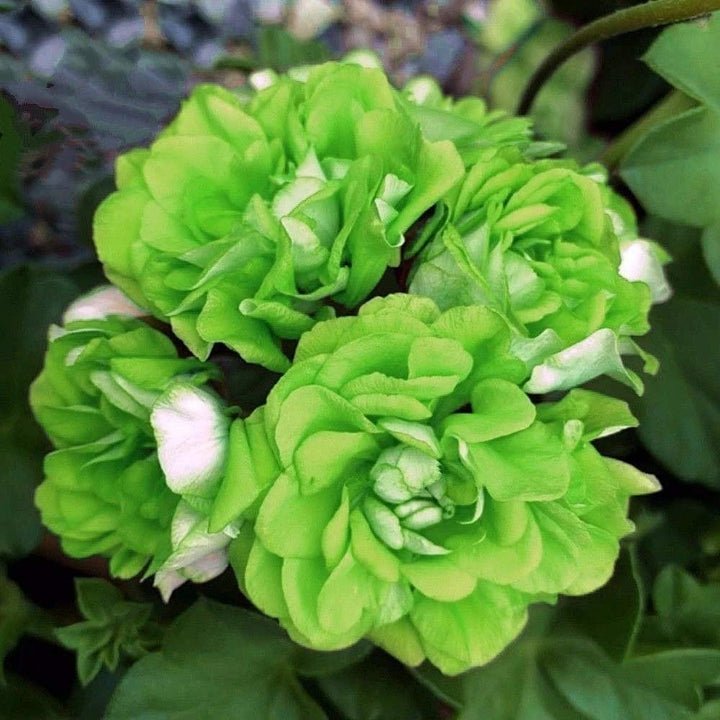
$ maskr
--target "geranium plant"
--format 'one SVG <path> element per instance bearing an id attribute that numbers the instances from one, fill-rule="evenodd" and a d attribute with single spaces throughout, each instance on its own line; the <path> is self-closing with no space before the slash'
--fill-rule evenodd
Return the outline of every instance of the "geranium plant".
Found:
<path id="1" fill-rule="evenodd" d="M 558 401 L 537 404 L 526 393 L 569 389 L 605 371 L 643 386 L 619 359 L 621 344 L 646 331 L 651 298 L 664 299 L 662 271 L 651 244 L 643 240 L 641 259 L 653 274 L 624 278 L 620 240 L 636 240 L 633 215 L 607 187 L 598 169 L 527 157 L 526 132 L 508 146 L 502 132 L 495 143 L 480 108 L 437 100 L 416 106 L 433 112 L 434 134 L 450 136 L 459 117 L 484 139 L 463 162 L 453 141 L 428 139 L 410 106 L 376 68 L 331 63 L 279 78 L 244 101 L 218 87 L 202 86 L 149 150 L 136 150 L 118 161 L 118 188 L 97 211 L 94 236 L 108 276 L 129 294 L 130 314 L 157 314 L 199 359 L 180 359 L 168 338 L 106 303 L 110 289 L 80 301 L 52 337 L 45 370 L 32 389 L 33 408 L 59 450 L 49 456 L 37 500 L 49 527 L 59 533 L 69 554 L 109 553 L 113 575 L 151 574 L 166 600 L 183 581 L 204 582 L 226 569 L 229 554 L 241 591 L 263 612 L 277 618 L 296 642 L 318 650 L 343 650 L 366 636 L 410 666 L 428 659 L 451 675 L 488 662 L 523 630 L 529 604 L 592 591 L 609 579 L 623 536 L 633 529 L 627 518 L 628 497 L 658 489 L 655 479 L 597 453 L 590 441 L 637 424 L 625 404 L 577 389 Z M 214 393 L 199 386 L 212 380 L 212 367 L 203 364 L 215 343 L 222 343 L 248 361 L 284 372 L 258 410 L 234 420 Z M 411 261 L 409 293 L 380 296 L 360 306 L 390 266 L 400 265 L 406 232 L 412 227 L 427 247 Z M 290 363 L 281 340 L 299 339 Z M 464 134 L 465 150 L 479 142 Z"/>
<path id="2" fill-rule="evenodd" d="M 114 187 L 93 213 L 93 241 L 108 284 L 80 294 L 49 329 L 43 366 L 29 388 L 29 406 L 51 445 L 33 501 L 66 560 L 103 577 L 75 581 L 80 615 L 56 631 L 4 573 L 0 575 L 0 609 L 10 608 L 8 629 L 0 615 L 0 650 L 17 642 L 19 625 L 77 652 L 78 677 L 85 686 L 115 678 L 107 718 L 343 718 L 428 717 L 547 718 L 690 718 L 720 674 L 720 650 L 707 617 L 715 591 L 668 561 L 659 537 L 668 519 L 649 502 L 633 513 L 633 498 L 659 492 L 662 469 L 622 444 L 654 410 L 642 393 L 658 396 L 658 368 L 684 364 L 651 327 L 675 292 L 666 273 L 672 257 L 640 207 L 612 175 L 613 163 L 573 159 L 552 139 L 536 137 L 531 118 L 491 109 L 479 97 L 451 98 L 428 76 L 394 86 L 372 54 L 356 52 L 345 59 L 252 73 L 238 90 L 202 81 L 154 139 L 117 157 Z M 625 29 L 686 19 L 707 10 L 702 2 L 658 0 L 589 25 L 541 65 L 521 104 L 528 111 L 545 76 L 576 49 Z M 653 115 L 620 139 L 624 178 L 644 201 L 656 189 L 645 168 L 678 160 Z M 709 127 L 717 121 L 717 84 L 705 77 L 698 90 L 666 56 L 665 33 L 650 56 L 695 106 L 679 118 Z M 687 567 L 712 579 L 718 527 L 707 520 L 700 559 L 687 547 Z M 670 465 L 684 452 L 683 428 L 656 453 Z M 716 215 L 700 223 L 711 270 Z M 415 704 L 389 710 L 404 682 L 412 683 Z M 508 677 L 522 678 L 519 700 L 508 700 Z M 689 480 L 717 481 L 705 461 Z M 713 718 L 717 703 L 706 702 L 701 718 Z M 716 16 L 698 32 L 719 33 Z M 644 572 L 635 548 L 647 541 Z M 645 593 L 642 574 L 656 581 Z"/>

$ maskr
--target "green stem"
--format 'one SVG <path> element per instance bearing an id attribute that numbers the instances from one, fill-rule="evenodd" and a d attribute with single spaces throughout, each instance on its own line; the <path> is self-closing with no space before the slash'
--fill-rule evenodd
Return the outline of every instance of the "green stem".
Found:
<path id="1" fill-rule="evenodd" d="M 635 144 L 643 137 L 656 125 L 665 120 L 680 114 L 696 105 L 695 101 L 680 91 L 674 90 L 635 123 L 628 128 L 609 145 L 598 159 L 604 165 L 610 170 L 614 169 Z"/>
<path id="2" fill-rule="evenodd" d="M 642 29 L 667 25 L 688 20 L 720 10 L 720 0 L 654 0 L 621 10 L 592 22 L 579 30 L 550 54 L 534 73 L 525 89 L 517 111 L 521 116 L 528 113 L 538 93 L 545 83 L 562 64 L 576 53 L 600 41 Z"/>

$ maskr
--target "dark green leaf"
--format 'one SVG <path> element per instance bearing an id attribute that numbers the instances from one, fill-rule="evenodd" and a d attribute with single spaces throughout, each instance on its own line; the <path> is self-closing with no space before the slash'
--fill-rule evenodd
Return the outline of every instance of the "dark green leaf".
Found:
<path id="1" fill-rule="evenodd" d="M 32 418 L 27 398 L 29 385 L 42 366 L 48 326 L 59 319 L 64 308 L 78 294 L 75 285 L 57 273 L 31 266 L 23 266 L 0 275 L 0 306 L 3 310 L 0 320 L 0 391 L 0 497 L 4 498 L 0 505 L 0 555 L 19 556 L 29 553 L 40 539 L 41 528 L 33 500 L 34 489 L 42 477 L 42 456 L 47 446 L 39 428 Z"/>
<path id="2" fill-rule="evenodd" d="M 682 297 L 675 297 L 669 302 L 656 308 L 652 317 L 653 332 L 643 341 L 644 347 L 658 357 L 661 369 L 656 377 L 647 379 L 645 395 L 635 403 L 640 422 L 639 434 L 654 456 L 680 477 L 686 480 L 702 482 L 713 487 L 720 487 L 720 377 L 717 372 L 720 361 L 720 305 Z"/>
<path id="3" fill-rule="evenodd" d="M 19 557 L 28 554 L 40 541 L 42 530 L 39 514 L 34 504 L 34 490 L 42 475 L 41 459 L 38 455 L 12 446 L 9 441 L 0 442 L 0 519 L 0 557 Z"/>
<path id="4" fill-rule="evenodd" d="M 415 684 L 404 668 L 387 656 L 378 652 L 369 657 L 359 665 L 322 678 L 318 682 L 320 689 L 348 720 L 434 720 L 441 715 L 437 702 L 427 690 L 419 685 Z"/>
<path id="5" fill-rule="evenodd" d="M 0 685 L 0 720 L 70 720 L 70 716 L 61 710 L 57 701 L 40 688 L 19 678 L 11 678 L 6 686 Z"/>
<path id="6" fill-rule="evenodd" d="M 27 264 L 0 275 L 0 307 L 4 308 L 0 321 L 0 337 L 4 338 L 0 350 L 0 404 L 3 408 L 3 431 L 8 432 L 7 424 L 27 409 L 26 397 L 28 386 L 41 369 L 47 342 L 47 331 L 50 324 L 59 320 L 64 309 L 78 294 L 76 285 L 58 273 Z M 10 414 L 5 412 L 6 407 L 10 409 Z"/>
<path id="7" fill-rule="evenodd" d="M 622 177 L 648 211 L 673 222 L 704 228 L 720 218 L 720 114 L 705 108 L 696 108 L 655 126 L 633 148 L 624 159 L 621 170 Z"/>
<path id="8" fill-rule="evenodd" d="M 702 244 L 703 254 L 708 267 L 716 282 L 720 285 L 720 220 L 705 229 L 702 238 Z"/>
<path id="9" fill-rule="evenodd" d="M 600 645 L 610 657 L 618 661 L 624 660 L 631 650 L 633 641 L 642 620 L 644 608 L 643 588 L 637 565 L 635 546 L 628 546 L 621 552 L 612 577 L 606 585 L 592 594 L 578 598 L 569 598 L 564 606 L 562 617 Z"/>
<path id="10" fill-rule="evenodd" d="M 659 695 L 691 709 L 699 709 L 702 686 L 708 685 L 720 678 L 720 651 L 705 649 L 677 649 L 637 658 L 630 661 L 623 667 L 623 674 L 626 680 L 651 689 Z"/>
<path id="11" fill-rule="evenodd" d="M 418 672 L 428 686 L 436 689 L 439 697 L 450 697 L 462 708 L 458 720 L 620 720 L 690 720 L 698 707 L 699 689 L 720 676 L 719 653 L 694 649 L 656 653 L 621 663 L 613 662 L 596 643 L 557 624 L 553 610 L 536 608 L 528 631 L 490 664 L 451 679 L 444 678 L 431 668 L 423 667 Z M 677 669 L 684 660 L 685 668 Z"/>
<path id="12" fill-rule="evenodd" d="M 691 575 L 679 567 L 671 566 L 666 568 L 658 575 L 653 588 L 653 602 L 657 616 L 658 628 L 671 643 L 678 645 L 714 646 L 720 648 L 720 583 L 702 584 Z"/>
<path id="13" fill-rule="evenodd" d="M 3 665 L 6 655 L 13 649 L 20 638 L 24 633 L 32 614 L 32 607 L 16 584 L 6 577 L 4 567 L 0 566 L 0 685 L 5 684 L 4 669 Z"/>
<path id="14" fill-rule="evenodd" d="M 293 644 L 274 622 L 248 611 L 202 599 L 177 619 L 167 632 L 162 650 L 143 658 L 132 667 L 121 683 L 111 703 L 107 720 L 193 720 L 206 717 L 216 720 L 324 720 L 326 716 L 302 688 L 291 665 L 295 651 Z"/>
<path id="15" fill-rule="evenodd" d="M 362 641 L 346 649 L 333 652 L 317 652 L 296 645 L 293 666 L 299 675 L 307 677 L 318 677 L 342 671 L 363 661 L 373 649 L 373 645 L 366 641 Z"/>
<path id="16" fill-rule="evenodd" d="M 720 43 L 720 13 L 716 13 L 711 16 L 692 23 L 683 23 L 667 28 L 658 38 L 643 58 L 652 69 L 680 90 L 720 112 L 720 74 L 717 66 Z"/>
<path id="17" fill-rule="evenodd" d="M 648 530 L 639 541 L 644 568 L 650 577 L 655 577 L 669 565 L 673 564 L 698 567 L 711 567 L 718 562 L 715 557 L 720 546 L 720 498 L 714 501 L 709 497 L 702 502 L 686 499 L 674 500 L 669 503 L 665 497 L 665 507 L 653 513 L 645 511 L 636 518 L 638 525 L 645 524 Z M 676 490 L 682 490 L 681 486 L 676 486 Z"/>

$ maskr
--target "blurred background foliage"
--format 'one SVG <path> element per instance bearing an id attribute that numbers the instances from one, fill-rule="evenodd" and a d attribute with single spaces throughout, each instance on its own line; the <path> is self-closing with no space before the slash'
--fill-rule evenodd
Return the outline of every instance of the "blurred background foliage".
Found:
<path id="1" fill-rule="evenodd" d="M 74 297 L 102 281 L 91 243 L 91 215 L 112 187 L 113 160 L 127 148 L 149 142 L 194 84 L 210 81 L 241 88 L 252 70 L 322 61 L 361 47 L 375 51 L 396 84 L 430 72 L 450 95 L 481 94 L 491 106 L 512 111 L 535 66 L 579 25 L 634 3 L 630 0 L 399 0 L 395 2 L 312 0 L 0 0 L 0 589 L 0 720 L 57 718 L 127 720 L 280 718 L 522 720 L 720 720 L 720 166 L 720 15 L 685 26 L 627 34 L 574 56 L 544 87 L 532 110 L 540 136 L 562 141 L 573 158 L 606 162 L 616 185 L 636 206 L 645 236 L 658 240 L 675 259 L 669 270 L 675 296 L 653 312 L 653 330 L 645 344 L 663 363 L 641 399 L 627 397 L 642 421 L 640 428 L 604 442 L 603 450 L 658 475 L 665 492 L 634 504 L 637 533 L 627 541 L 611 583 L 591 596 L 537 609 L 525 634 L 492 664 L 450 680 L 425 667 L 410 671 L 366 644 L 337 653 L 313 653 L 293 645 L 273 623 L 239 606 L 234 579 L 222 577 L 205 586 L 182 588 L 171 608 L 162 606 L 152 589 L 138 582 L 109 583 L 102 560 L 70 561 L 42 530 L 31 500 L 47 445 L 27 408 L 27 387 L 40 368 L 48 326 Z M 265 390 L 272 378 L 236 362 L 232 372 L 240 395 Z"/>

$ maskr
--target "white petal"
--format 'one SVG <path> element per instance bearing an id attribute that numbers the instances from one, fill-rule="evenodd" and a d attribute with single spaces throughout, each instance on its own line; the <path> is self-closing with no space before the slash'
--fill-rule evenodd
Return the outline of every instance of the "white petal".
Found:
<path id="1" fill-rule="evenodd" d="M 169 602 L 172 593 L 186 581 L 186 578 L 176 571 L 160 569 L 155 575 L 153 584 L 160 592 L 165 603 Z"/>
<path id="2" fill-rule="evenodd" d="M 158 455 L 169 489 L 178 494 L 188 493 L 202 495 L 219 481 L 226 459 L 230 423 L 218 398 L 210 393 L 186 383 L 177 383 L 170 388 L 157 400 L 151 414 L 151 420 L 158 446 Z"/>
<path id="3" fill-rule="evenodd" d="M 548 358 L 544 362 L 533 369 L 530 379 L 523 388 L 527 393 L 546 393 L 557 390 L 566 390 L 580 385 L 602 375 L 607 375 L 631 387 L 640 393 L 643 387 L 642 382 L 636 374 L 624 367 L 620 352 L 618 340 L 614 332 L 609 329 L 600 329 L 584 340 Z"/>
<path id="4" fill-rule="evenodd" d="M 264 69 L 252 73 L 248 79 L 249 84 L 254 90 L 259 91 L 271 86 L 278 80 L 278 75 L 272 69 Z"/>
<path id="5" fill-rule="evenodd" d="M 148 312 L 136 304 L 116 287 L 107 285 L 96 289 L 74 301 L 67 309 L 63 316 L 63 323 L 66 324 L 73 321 L 82 320 L 92 320 L 103 319 L 110 315 L 118 315 L 128 317 L 140 317 L 148 315 Z"/>
<path id="6" fill-rule="evenodd" d="M 640 238 L 624 241 L 621 244 L 621 263 L 619 269 L 619 274 L 626 279 L 633 282 L 640 281 L 646 284 L 650 287 L 653 304 L 658 304 L 666 301 L 672 296 L 672 289 L 664 273 L 661 251 L 655 244 Z"/>
<path id="7" fill-rule="evenodd" d="M 220 575 L 228 566 L 228 556 L 226 548 L 207 555 L 186 567 L 183 572 L 188 579 L 196 583 L 206 582 Z"/>

